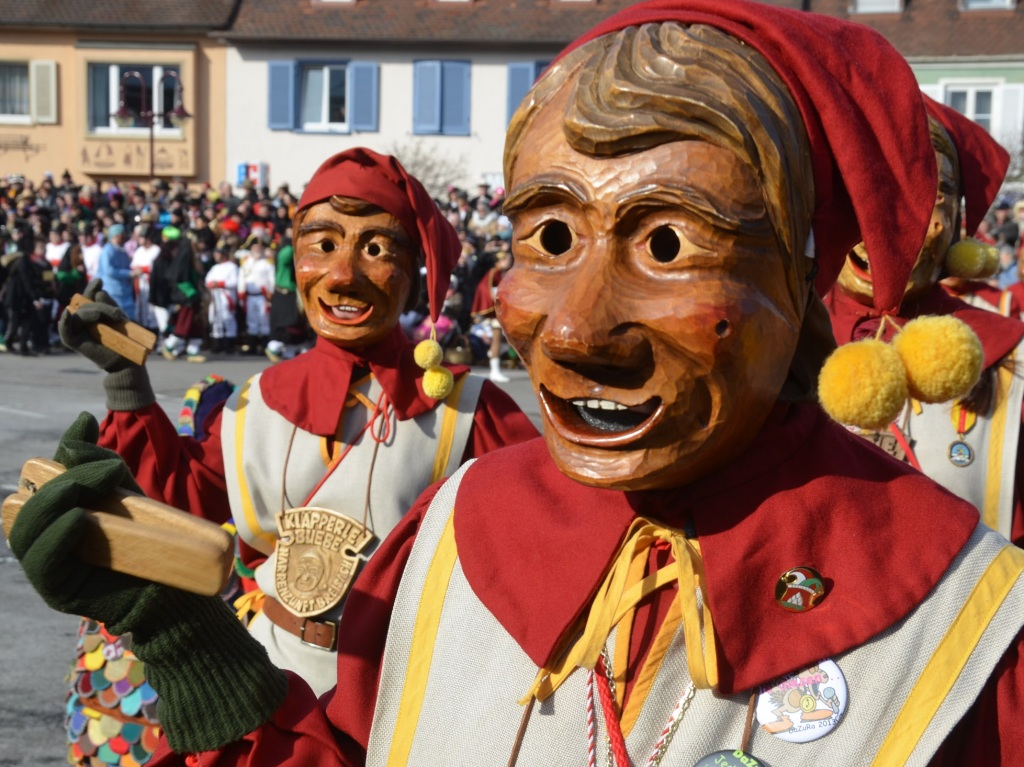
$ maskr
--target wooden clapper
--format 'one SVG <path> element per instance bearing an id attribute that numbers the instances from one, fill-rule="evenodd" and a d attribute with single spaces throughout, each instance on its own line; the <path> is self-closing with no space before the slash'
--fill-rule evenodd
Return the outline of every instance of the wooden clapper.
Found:
<path id="1" fill-rule="evenodd" d="M 130 491 L 118 489 L 86 512 L 87 530 L 76 550 L 77 555 L 88 563 L 202 595 L 212 596 L 219 593 L 230 576 L 234 555 L 233 537 L 218 525 Z M 156 344 L 156 334 L 134 323 L 96 324 L 90 331 L 104 346 L 141 365 Z M 8 496 L 2 503 L 2 528 L 7 536 L 26 500 L 42 485 L 65 471 L 61 464 L 42 458 L 31 458 L 23 465 L 17 492 Z M 89 300 L 77 293 L 70 302 L 68 311 L 74 312 Z"/>

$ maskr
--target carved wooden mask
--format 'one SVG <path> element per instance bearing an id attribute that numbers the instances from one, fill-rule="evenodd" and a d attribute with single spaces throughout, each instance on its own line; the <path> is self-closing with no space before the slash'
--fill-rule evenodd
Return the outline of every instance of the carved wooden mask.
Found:
<path id="1" fill-rule="evenodd" d="M 942 278 L 946 252 L 960 236 L 960 175 L 957 151 L 945 129 L 934 118 L 929 118 L 929 127 L 938 166 L 938 188 L 935 206 L 927 234 L 905 289 L 904 298 L 910 300 L 919 297 Z M 860 242 L 849 255 L 837 280 L 837 287 L 864 305 L 873 306 L 873 286 L 870 269 L 870 255 L 866 252 L 864 244 Z"/>
<path id="2" fill-rule="evenodd" d="M 310 324 L 316 334 L 343 348 L 361 349 L 383 340 L 391 333 L 412 296 L 416 296 L 416 261 L 411 240 L 395 216 L 365 202 L 337 197 L 302 210 L 295 221 L 295 261 L 297 286 Z"/>
<path id="3" fill-rule="evenodd" d="M 809 291 L 809 261 L 802 255 L 812 215 L 813 190 L 802 123 L 784 87 L 759 55 L 712 28 L 662 24 L 628 29 L 582 46 L 543 79 L 511 125 L 506 151 L 507 211 L 513 223 L 514 266 L 498 287 L 498 312 L 507 335 L 527 366 L 539 398 L 548 448 L 561 471 L 586 484 L 632 490 L 680 486 L 731 461 L 750 443 L 778 399 L 796 349 Z"/>

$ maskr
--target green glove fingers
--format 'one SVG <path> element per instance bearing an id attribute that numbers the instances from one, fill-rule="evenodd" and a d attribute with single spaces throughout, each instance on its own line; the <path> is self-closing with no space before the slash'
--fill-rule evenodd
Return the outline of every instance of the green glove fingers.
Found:
<path id="1" fill-rule="evenodd" d="M 47 604 L 56 610 L 75 615 L 84 615 L 102 622 L 118 621 L 131 611 L 146 584 L 139 579 L 85 563 L 77 556 L 76 549 L 87 529 L 84 510 L 118 487 L 128 474 L 126 465 L 118 458 L 91 462 L 74 467 L 40 487 L 24 504 L 11 530 L 9 541 L 12 550 L 19 560 L 28 579 Z"/>
<path id="2" fill-rule="evenodd" d="M 117 323 L 128 319 L 126 315 L 102 288 L 102 280 L 93 280 L 82 293 L 93 302 L 81 306 L 75 314 L 65 310 L 58 323 L 58 332 L 64 345 L 85 357 L 109 374 L 104 381 L 108 409 L 118 411 L 128 411 L 140 409 L 156 401 L 145 367 L 135 364 L 104 346 L 91 335 L 90 328 L 99 323 Z"/>
<path id="3" fill-rule="evenodd" d="M 82 411 L 73 423 L 67 428 L 62 436 L 61 445 L 66 440 L 75 440 L 84 441 L 96 445 L 99 438 L 99 424 L 95 417 L 87 411 Z M 61 460 L 59 457 L 55 458 L 68 467 L 68 462 Z M 58 453 L 61 449 L 59 445 Z"/>
<path id="4" fill-rule="evenodd" d="M 117 457 L 76 466 L 43 485 L 26 501 L 11 530 L 9 541 L 12 550 L 19 559 L 25 557 L 47 528 L 63 515 L 74 509 L 86 507 L 118 487 L 127 472 L 127 466 Z"/>
<path id="5" fill-rule="evenodd" d="M 117 453 L 106 448 L 100 447 L 96 444 L 99 436 L 99 427 L 95 418 L 89 412 L 83 412 L 65 432 L 57 448 L 54 459 L 69 469 L 87 463 L 108 460 L 121 460 Z M 126 467 L 125 475 L 119 483 L 120 487 L 134 492 L 143 493 Z"/>
<path id="6" fill-rule="evenodd" d="M 270 661 L 265 649 L 250 635 L 231 610 L 217 597 L 202 597 L 82 562 L 75 553 L 89 524 L 83 512 L 115 489 L 135 485 L 126 464 L 113 452 L 97 446 L 98 425 L 92 416 L 84 412 L 65 432 L 55 456 L 68 470 L 43 485 L 26 501 L 10 533 L 9 543 L 31 583 L 49 606 L 61 612 L 87 616 L 105 624 L 113 634 L 133 634 L 133 651 L 146 663 L 148 680 L 159 693 L 159 716 L 172 748 L 183 753 L 211 750 L 233 742 L 269 719 L 287 694 L 287 679 Z"/>

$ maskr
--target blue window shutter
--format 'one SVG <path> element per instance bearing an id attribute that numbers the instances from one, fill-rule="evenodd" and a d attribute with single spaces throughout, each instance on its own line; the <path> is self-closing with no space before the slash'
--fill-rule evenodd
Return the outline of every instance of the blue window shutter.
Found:
<path id="1" fill-rule="evenodd" d="M 100 64 L 90 63 L 88 67 L 88 92 L 89 114 L 89 129 L 94 130 L 100 127 L 107 127 L 110 123 L 109 64 Z"/>
<path id="2" fill-rule="evenodd" d="M 268 127 L 273 130 L 293 130 L 295 126 L 295 61 L 269 61 L 268 66 Z"/>
<path id="3" fill-rule="evenodd" d="M 443 61 L 442 66 L 442 109 L 441 132 L 447 135 L 470 135 L 470 63 L 459 61 Z"/>
<path id="4" fill-rule="evenodd" d="M 512 116 L 525 96 L 534 81 L 536 67 L 534 62 L 518 62 L 508 64 L 507 113 L 506 123 L 510 121 Z"/>
<path id="5" fill-rule="evenodd" d="M 378 128 L 378 97 L 379 91 L 378 76 L 379 66 L 373 62 L 353 62 L 349 64 L 351 93 L 350 99 L 351 107 L 351 127 L 352 131 L 376 132 Z"/>
<path id="6" fill-rule="evenodd" d="M 441 61 L 416 61 L 414 66 L 413 121 L 413 134 L 435 134 L 441 132 Z"/>

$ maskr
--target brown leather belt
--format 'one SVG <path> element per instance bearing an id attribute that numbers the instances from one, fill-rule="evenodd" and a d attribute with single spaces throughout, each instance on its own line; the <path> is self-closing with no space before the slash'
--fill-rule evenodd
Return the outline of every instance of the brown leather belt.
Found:
<path id="1" fill-rule="evenodd" d="M 332 621 L 319 621 L 309 618 L 297 617 L 273 597 L 266 595 L 263 604 L 263 612 L 275 625 L 299 638 L 305 644 L 327 651 L 337 651 L 337 623 Z"/>

